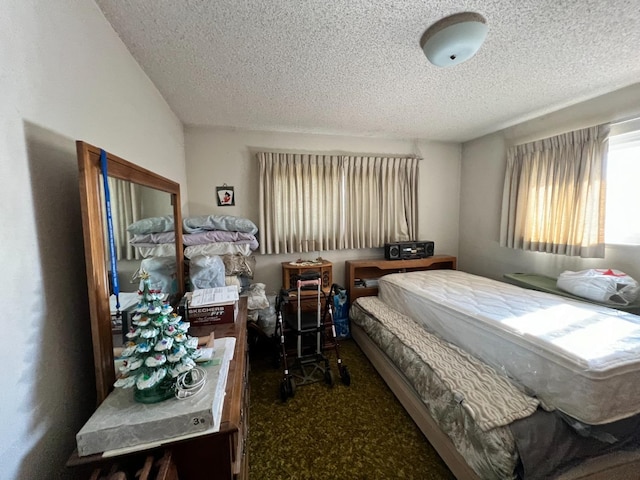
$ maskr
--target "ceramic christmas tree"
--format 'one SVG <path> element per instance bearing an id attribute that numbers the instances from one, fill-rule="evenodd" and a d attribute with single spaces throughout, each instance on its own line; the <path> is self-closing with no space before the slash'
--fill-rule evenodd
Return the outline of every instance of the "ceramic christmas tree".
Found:
<path id="1" fill-rule="evenodd" d="M 198 339 L 187 335 L 189 323 L 183 322 L 181 317 L 174 313 L 172 307 L 163 301 L 165 296 L 162 292 L 150 289 L 149 275 L 144 271 L 140 274 L 141 282 L 140 298 L 131 321 L 131 327 L 126 336 L 129 340 L 122 351 L 123 364 L 120 368 L 121 377 L 115 382 L 114 387 L 134 388 L 136 401 L 147 403 L 154 403 L 170 398 L 174 395 L 176 381 L 180 375 L 192 369 L 195 365 L 195 360 L 202 353 L 198 349 Z"/>

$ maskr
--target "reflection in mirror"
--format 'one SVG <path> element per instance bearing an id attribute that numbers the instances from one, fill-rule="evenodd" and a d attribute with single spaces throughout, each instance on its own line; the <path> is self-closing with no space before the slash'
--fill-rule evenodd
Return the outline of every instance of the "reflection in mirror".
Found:
<path id="1" fill-rule="evenodd" d="M 173 268 L 168 285 L 175 298 L 180 298 L 184 292 L 184 278 L 181 205 L 179 184 L 107 152 L 106 160 L 114 228 L 118 230 L 116 243 L 118 278 L 123 292 L 128 293 L 138 292 L 138 282 L 131 283 L 131 277 L 138 268 L 151 269 L 149 262 L 169 262 Z M 97 403 L 100 404 L 112 389 L 115 379 L 114 356 L 114 345 L 121 343 L 121 339 L 114 339 L 110 303 L 110 262 L 105 209 L 103 179 L 101 172 L 100 149 L 78 140 L 77 146 L 80 194 L 82 213 L 92 338 L 96 379 Z M 172 214 L 171 230 L 166 229 L 163 239 L 165 252 L 163 256 L 157 255 L 157 250 L 150 252 L 139 245 L 132 247 L 129 240 L 135 240 L 128 226 L 149 217 L 167 217 Z"/>
<path id="2" fill-rule="evenodd" d="M 170 194 L 165 192 L 120 179 L 108 177 L 110 194 L 112 219 L 119 290 L 119 296 L 114 295 L 110 270 L 109 274 L 110 308 L 113 332 L 113 344 L 116 349 L 126 343 L 126 335 L 132 308 L 137 304 L 139 297 L 138 292 L 140 285 L 138 275 L 141 270 L 153 273 L 154 287 L 168 294 L 175 294 L 177 290 L 175 255 L 175 235 L 173 229 L 163 234 L 142 235 L 129 232 L 129 228 L 144 219 L 157 217 L 168 218 L 173 216 L 173 208 Z M 105 243 L 109 243 L 106 217 L 103 213 Z M 109 249 L 107 250 L 105 261 L 107 269 L 111 269 Z M 104 205 L 104 188 L 101 188 L 101 198 Z"/>

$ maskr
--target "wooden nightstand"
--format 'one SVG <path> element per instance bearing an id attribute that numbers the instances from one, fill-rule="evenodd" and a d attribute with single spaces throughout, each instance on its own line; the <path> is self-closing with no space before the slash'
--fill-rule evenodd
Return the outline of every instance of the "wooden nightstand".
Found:
<path id="1" fill-rule="evenodd" d="M 322 281 L 322 290 L 326 293 L 328 293 L 332 284 L 332 263 L 323 259 L 322 261 L 312 264 L 308 262 L 301 263 L 293 262 L 282 262 L 282 284 L 284 289 L 294 289 L 297 285 L 297 281 L 302 273 L 316 272 L 320 274 Z"/>

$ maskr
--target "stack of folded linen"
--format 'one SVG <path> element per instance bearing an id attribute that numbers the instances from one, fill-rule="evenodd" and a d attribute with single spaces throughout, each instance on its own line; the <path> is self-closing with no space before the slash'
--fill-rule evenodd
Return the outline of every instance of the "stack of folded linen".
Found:
<path id="1" fill-rule="evenodd" d="M 189 277 L 192 288 L 209 288 L 227 285 L 236 285 L 240 291 L 249 285 L 255 266 L 255 259 L 251 253 L 260 247 L 256 235 L 258 230 L 255 224 L 249 219 L 227 215 L 202 215 L 183 219 L 183 235 L 184 255 L 189 265 Z M 129 243 L 146 259 L 153 257 L 175 257 L 175 228 L 173 216 L 144 218 L 126 227 L 131 236 Z"/>
<path id="2" fill-rule="evenodd" d="M 185 257 L 190 260 L 190 278 L 193 288 L 209 288 L 225 285 L 236 285 L 240 291 L 248 286 L 252 277 L 255 266 L 255 259 L 251 253 L 260 247 L 256 237 L 258 230 L 255 224 L 249 219 L 227 215 L 206 215 L 185 218 L 183 222 L 185 253 Z M 214 273 L 220 269 L 220 263 L 212 261 L 212 256 L 219 256 L 224 266 L 224 278 L 222 283 L 218 275 L 214 281 Z"/>

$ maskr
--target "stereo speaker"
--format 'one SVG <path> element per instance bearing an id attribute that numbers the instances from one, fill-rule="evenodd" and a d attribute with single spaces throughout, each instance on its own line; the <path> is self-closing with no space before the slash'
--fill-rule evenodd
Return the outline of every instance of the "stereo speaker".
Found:
<path id="1" fill-rule="evenodd" d="M 394 260 L 415 259 L 426 258 L 434 255 L 434 241 L 416 241 L 414 242 L 403 242 L 387 243 L 384 248 L 385 254 L 385 258 L 388 260 Z"/>

